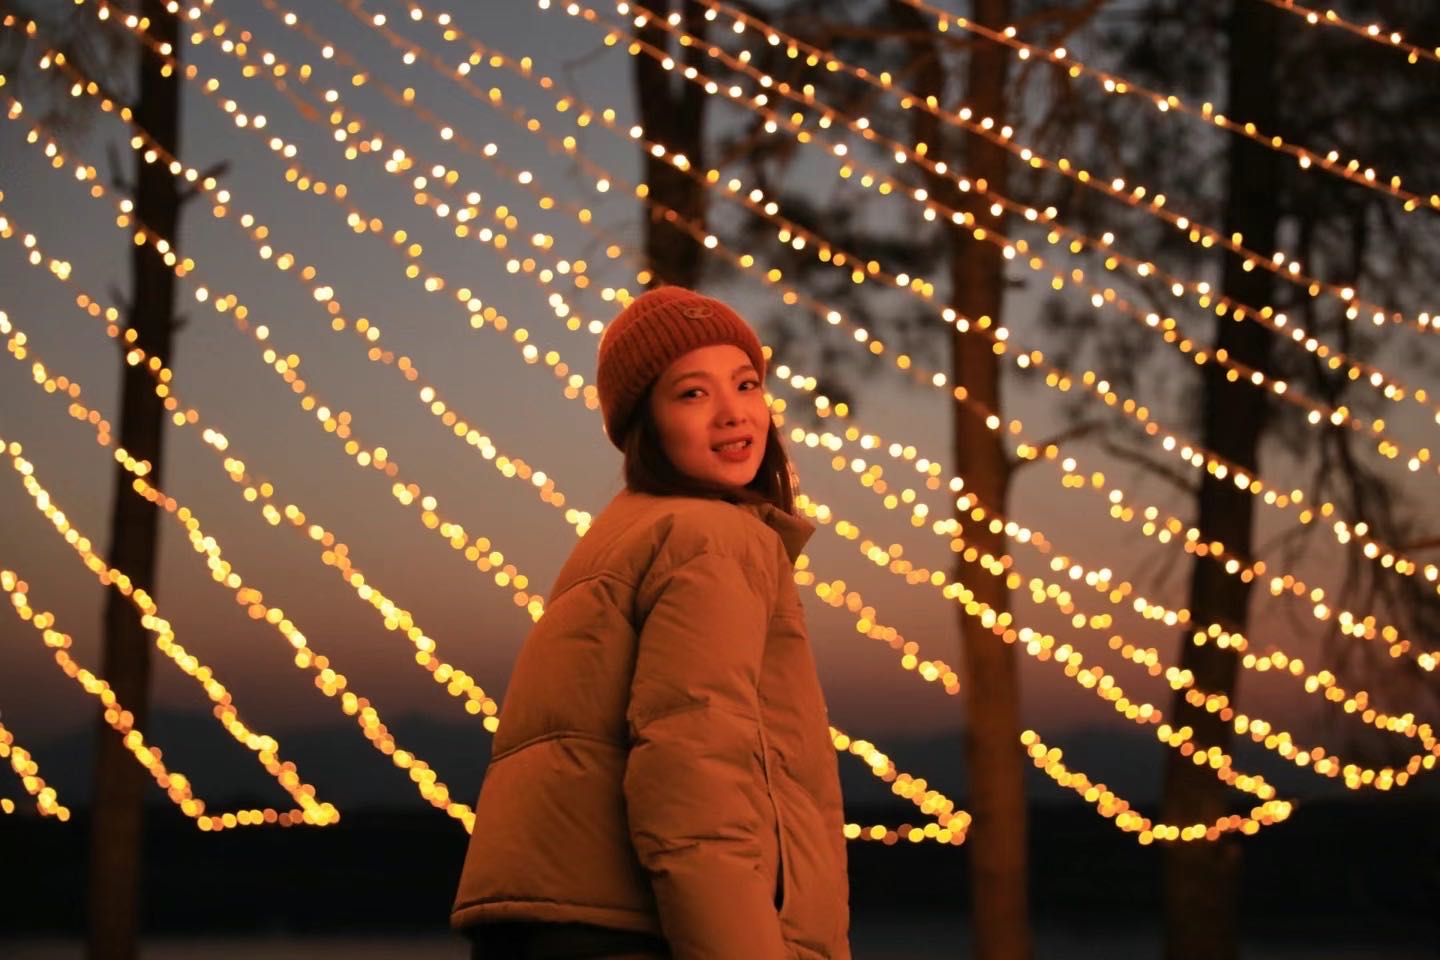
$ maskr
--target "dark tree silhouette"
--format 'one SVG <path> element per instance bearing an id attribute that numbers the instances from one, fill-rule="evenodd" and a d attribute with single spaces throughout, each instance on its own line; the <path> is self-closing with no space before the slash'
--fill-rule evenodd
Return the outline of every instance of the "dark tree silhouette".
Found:
<path id="1" fill-rule="evenodd" d="M 1401 214 L 1396 200 L 1312 170 L 1250 141 L 1118 102 L 1055 70 L 1047 102 L 1052 120 L 1032 143 L 1105 181 L 1117 176 L 1162 193 L 1193 222 L 1213 224 L 1262 256 L 1284 248 L 1313 275 L 1356 288 L 1361 298 L 1413 314 L 1427 305 L 1426 284 L 1436 271 L 1433 216 Z M 1193 103 L 1215 101 L 1224 116 L 1323 153 L 1331 147 L 1403 177 L 1409 188 L 1428 195 L 1439 182 L 1424 161 L 1440 144 L 1434 92 L 1440 73 L 1408 66 L 1393 51 L 1329 30 L 1318 30 L 1255 0 L 1208 6 L 1158 0 L 1106 19 L 1081 56 L 1108 61 L 1118 72 Z M 1403 485 L 1347 427 L 1314 428 L 1292 407 L 1212 363 L 1179 371 L 1151 332 L 1111 326 L 1085 310 L 1054 300 L 1051 317 L 1073 360 L 1082 358 L 1127 391 L 1172 408 L 1201 444 L 1257 476 L 1301 476 L 1308 503 L 1334 502 L 1337 516 L 1393 546 L 1432 549 Z M 1022 186 L 1036 204 L 1054 203 L 1062 221 L 1094 234 L 1113 230 L 1125 250 L 1184 277 L 1215 278 L 1218 293 L 1255 311 L 1270 305 L 1345 353 L 1365 359 L 1379 355 L 1387 338 L 1414 337 L 1404 330 L 1369 331 L 1332 298 L 1316 296 L 1239 256 L 1195 244 L 1194 238 L 1056 178 L 1035 175 Z M 1121 425 L 1103 438 L 1108 450 L 1193 497 L 1201 542 L 1222 542 L 1230 555 L 1256 559 L 1278 553 L 1290 570 L 1308 550 L 1323 549 L 1342 556 L 1345 572 L 1331 605 L 1375 613 L 1416 637 L 1432 635 L 1439 607 L 1428 586 L 1375 567 L 1355 542 L 1348 548 L 1314 543 L 1315 523 L 1266 544 L 1257 538 L 1256 498 L 1208 472 L 1195 485 L 1158 462 L 1138 430 Z M 1242 843 L 1223 838 L 1217 843 L 1171 845 L 1165 852 L 1166 957 L 1235 957 Z M 1407 417 L 1348 376 L 1251 320 L 1237 322 L 1234 309 L 1214 317 L 1210 347 L 1326 403 L 1404 424 Z M 1331 627 L 1296 622 L 1296 632 L 1322 638 L 1324 661 L 1346 668 L 1346 681 L 1435 705 L 1436 684 L 1410 661 L 1394 662 L 1383 643 L 1361 643 Z M 1194 557 L 1187 604 L 1194 622 L 1246 632 L 1253 621 L 1252 584 L 1227 575 L 1215 558 Z M 1167 756 L 1162 818 L 1176 824 L 1213 822 L 1241 803 L 1206 770 L 1179 754 Z M 1197 688 L 1239 701 L 1238 657 L 1233 651 L 1193 644 L 1188 632 L 1180 638 L 1180 667 L 1193 671 Z M 1232 726 L 1177 694 L 1168 713 L 1173 725 L 1192 727 L 1196 749 L 1231 749 Z M 1156 285 L 1117 275 L 1106 278 L 1165 316 L 1202 312 Z M 1378 18 L 1416 35 L 1434 34 L 1440 20 L 1414 3 L 1376 3 Z M 1333 734 L 1378 763 L 1392 760 L 1395 748 L 1351 724 Z M 1435 375 L 1434 362 L 1398 351 L 1381 364 L 1408 381 Z"/>
<path id="2" fill-rule="evenodd" d="M 180 76 L 156 55 L 95 18 L 92 8 L 63 10 L 0 0 L 0 18 L 9 15 L 34 23 L 33 30 L 0 33 L 0 69 L 17 74 L 21 87 L 41 105 L 31 111 L 48 130 L 79 136 L 87 129 L 88 103 L 64 95 L 71 80 L 57 69 L 39 69 L 39 59 L 48 51 L 59 51 L 76 69 L 110 89 L 126 87 L 115 79 L 125 68 L 135 69 L 134 120 L 174 157 L 179 155 Z M 95 789 L 91 799 L 89 888 L 87 897 L 88 955 L 97 960 L 132 960 L 137 956 L 143 851 L 142 814 L 147 775 L 102 717 L 97 717 Z M 101 674 L 141 730 L 149 719 L 150 637 L 126 598 L 117 591 L 107 591 L 102 622 Z M 126 573 L 135 588 L 155 597 L 159 516 L 156 506 L 132 493 L 130 473 L 116 464 L 107 564 Z M 127 244 L 131 252 L 131 291 L 125 320 L 146 354 L 173 362 L 175 276 L 151 245 Z M 121 356 L 122 390 L 117 442 L 136 460 L 150 463 L 149 481 L 163 485 L 165 407 L 149 375 L 139 367 L 125 362 Z M 182 193 L 166 165 L 144 163 L 137 149 L 132 183 L 120 184 L 133 198 L 136 221 L 177 249 Z M 179 54 L 179 21 L 162 0 L 141 0 L 134 9 L 148 20 L 150 35 Z"/>
<path id="3" fill-rule="evenodd" d="M 698 285 L 703 265 L 703 250 L 692 234 L 676 223 L 676 215 L 701 226 L 706 220 L 707 195 L 704 187 L 668 163 L 644 151 L 643 177 L 651 199 L 671 211 L 669 219 L 654 206 L 646 206 L 644 246 L 653 285 L 672 284 L 693 288 Z M 705 115 L 707 96 L 701 88 L 676 77 L 652 57 L 638 56 L 633 61 L 635 91 L 641 123 L 654 140 L 687 157 L 695 167 L 703 169 Z M 680 10 L 686 33 L 703 38 L 705 29 L 704 8 L 693 0 L 649 0 L 649 9 L 660 17 L 668 16 L 672 6 Z M 663 50 L 671 46 L 668 33 L 651 21 L 635 30 L 636 39 Z M 673 52 L 678 62 L 697 65 L 704 55 L 693 45 Z"/>

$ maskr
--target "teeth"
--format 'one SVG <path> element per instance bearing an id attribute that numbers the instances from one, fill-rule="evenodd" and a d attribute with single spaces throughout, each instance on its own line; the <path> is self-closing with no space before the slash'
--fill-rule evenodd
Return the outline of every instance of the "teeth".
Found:
<path id="1" fill-rule="evenodd" d="M 733 451 L 742 449 L 749 445 L 749 441 L 742 441 L 721 445 L 715 449 L 719 450 Z"/>

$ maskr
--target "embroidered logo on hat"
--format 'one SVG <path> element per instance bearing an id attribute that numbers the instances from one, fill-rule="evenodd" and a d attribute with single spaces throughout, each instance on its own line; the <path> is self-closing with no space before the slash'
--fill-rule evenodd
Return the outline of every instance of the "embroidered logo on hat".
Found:
<path id="1" fill-rule="evenodd" d="M 682 315 L 690 319 L 705 319 L 714 316 L 714 310 L 709 304 L 701 303 L 693 303 L 683 307 L 681 310 Z"/>

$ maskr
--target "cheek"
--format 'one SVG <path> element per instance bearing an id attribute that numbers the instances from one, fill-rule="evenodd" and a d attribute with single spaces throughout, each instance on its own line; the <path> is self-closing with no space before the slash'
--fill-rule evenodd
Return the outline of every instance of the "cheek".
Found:
<path id="1" fill-rule="evenodd" d="M 706 425 L 702 416 L 694 415 L 691 411 L 680 410 L 673 411 L 661 432 L 664 444 L 673 460 L 702 448 L 708 449 Z"/>

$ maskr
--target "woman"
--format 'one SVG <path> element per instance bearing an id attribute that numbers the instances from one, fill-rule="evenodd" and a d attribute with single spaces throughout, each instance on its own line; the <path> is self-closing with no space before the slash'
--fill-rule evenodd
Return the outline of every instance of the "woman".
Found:
<path id="1" fill-rule="evenodd" d="M 451 920 L 472 938 L 476 958 L 674 957 L 678 960 L 834 960 L 848 957 L 848 883 L 836 760 L 792 566 L 815 526 L 794 514 L 793 474 L 763 396 L 766 357 L 753 330 L 729 306 L 687 290 L 664 286 L 635 299 L 607 328 L 599 346 L 597 382 L 606 435 L 624 454 L 625 484 L 576 546 L 550 592 L 546 613 L 527 636 L 509 683 Z"/>

